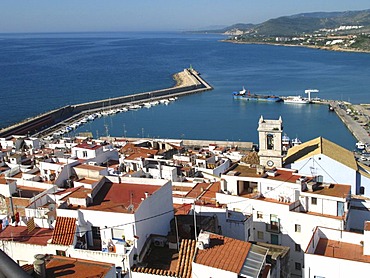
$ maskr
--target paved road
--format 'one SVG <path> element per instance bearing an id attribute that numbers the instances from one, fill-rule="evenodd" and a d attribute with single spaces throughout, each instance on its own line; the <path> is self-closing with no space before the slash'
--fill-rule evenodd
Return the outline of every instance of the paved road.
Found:
<path id="1" fill-rule="evenodd" d="M 342 121 L 347 127 L 351 132 L 357 140 L 370 145 L 370 137 L 368 131 L 364 128 L 364 124 L 366 124 L 370 118 L 370 111 L 361 105 L 340 105 L 337 101 L 330 104 L 334 107 L 335 111 Z M 357 111 L 359 115 L 355 117 L 354 115 L 347 114 L 347 110 L 350 106 Z M 357 117 L 359 119 L 354 119 Z"/>

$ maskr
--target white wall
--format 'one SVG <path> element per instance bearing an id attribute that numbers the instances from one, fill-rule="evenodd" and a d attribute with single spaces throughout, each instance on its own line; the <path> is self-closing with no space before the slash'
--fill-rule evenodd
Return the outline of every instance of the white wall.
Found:
<path id="1" fill-rule="evenodd" d="M 144 200 L 136 211 L 135 213 L 136 229 L 136 235 L 139 236 L 139 240 L 137 242 L 137 247 L 139 254 L 144 244 L 147 237 L 148 238 L 150 234 L 157 234 L 166 236 L 170 230 L 170 220 L 174 217 L 172 195 L 172 185 L 171 181 L 167 181 L 162 187 Z M 152 218 L 150 217 L 155 216 Z"/>
<path id="2" fill-rule="evenodd" d="M 219 269 L 210 267 L 192 262 L 192 277 L 202 277 L 217 278 L 221 277 L 224 278 L 237 278 L 239 274 Z"/>
<path id="3" fill-rule="evenodd" d="M 370 270 L 370 263 L 365 263 L 359 262 L 340 259 L 333 258 L 311 254 L 305 254 L 305 269 L 304 273 L 306 278 L 312 278 L 320 276 L 327 278 L 336 278 L 359 277 L 367 277 Z"/>
<path id="4" fill-rule="evenodd" d="M 313 159 L 307 163 L 308 159 L 301 160 L 294 163 L 290 165 L 292 169 L 296 169 L 300 171 L 298 172 L 303 175 L 312 176 L 314 171 L 316 175 L 320 175 L 323 176 L 323 181 L 329 183 L 348 184 L 352 186 L 351 191 L 353 194 L 356 193 L 356 171 L 322 154 L 312 156 Z"/>

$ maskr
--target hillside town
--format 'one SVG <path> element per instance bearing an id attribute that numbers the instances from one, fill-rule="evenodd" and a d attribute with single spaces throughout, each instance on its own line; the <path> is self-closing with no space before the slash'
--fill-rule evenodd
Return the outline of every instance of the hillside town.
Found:
<path id="1" fill-rule="evenodd" d="M 95 139 L 81 136 L 42 139 L 15 135 L 0 139 L 0 202 L 2 230 L 0 234 L 0 245 L 4 276 L 16 273 L 21 277 L 207 277 L 346 277 L 353 274 L 353 269 L 362 273 L 370 270 L 370 167 L 355 159 L 354 153 L 322 137 L 293 146 L 284 133 L 282 119 L 265 119 L 262 115 L 258 123 L 259 145 L 240 146 L 230 142 L 195 142 L 191 145 L 185 145 L 183 140 L 112 138 Z"/>
<path id="2" fill-rule="evenodd" d="M 298 35 L 268 36 L 259 34 L 252 29 L 245 31 L 237 29 L 231 30 L 224 34 L 231 36 L 225 41 L 240 43 L 257 43 L 276 44 L 290 46 L 300 46 L 324 49 L 325 50 L 350 51 L 370 52 L 370 46 L 369 42 L 370 38 L 368 29 L 363 30 L 364 26 L 360 25 L 342 25 L 331 29 L 327 28 L 322 28 L 313 32 L 308 32 Z"/>

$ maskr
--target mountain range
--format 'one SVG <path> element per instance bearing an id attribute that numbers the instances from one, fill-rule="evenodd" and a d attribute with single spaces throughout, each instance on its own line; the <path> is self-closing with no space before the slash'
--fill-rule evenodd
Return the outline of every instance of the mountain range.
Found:
<path id="1" fill-rule="evenodd" d="M 236 32 L 251 33 L 257 34 L 260 36 L 290 36 L 299 35 L 305 33 L 312 33 L 320 29 L 330 29 L 337 28 L 340 26 L 364 26 L 361 30 L 365 29 L 370 30 L 370 9 L 366 9 L 368 10 L 337 12 L 322 12 L 304 13 L 288 16 L 284 16 L 273 19 L 271 19 L 259 24 L 250 24 L 239 23 L 221 29 L 202 31 L 204 32 L 221 33 L 232 34 Z"/>

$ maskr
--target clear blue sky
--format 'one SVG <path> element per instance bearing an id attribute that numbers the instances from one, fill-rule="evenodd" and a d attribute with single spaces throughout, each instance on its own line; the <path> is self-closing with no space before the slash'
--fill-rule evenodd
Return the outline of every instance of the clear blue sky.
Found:
<path id="1" fill-rule="evenodd" d="M 370 9 L 370 0 L 364 0 L 91 0 L 90 0 L 0 0 L 0 33 L 9 32 L 67 32 L 90 31 L 149 31 L 192 30 L 215 25 L 231 25 L 235 23 L 260 23 L 271 18 L 305 12 L 328 11 L 341 11 Z"/>

